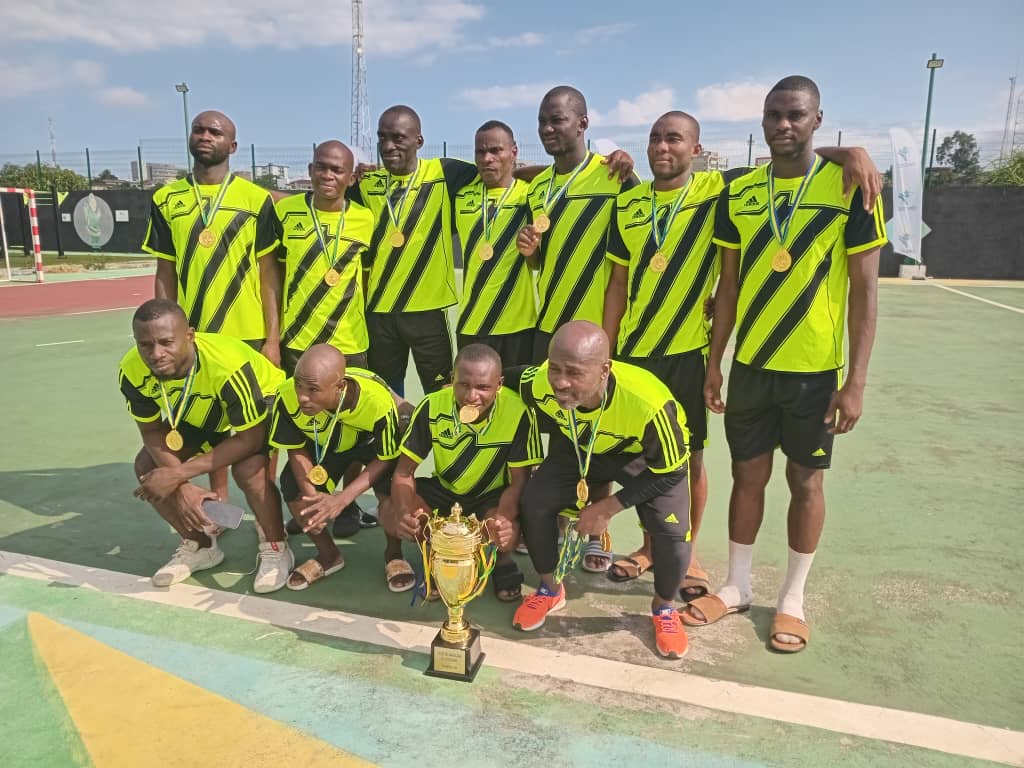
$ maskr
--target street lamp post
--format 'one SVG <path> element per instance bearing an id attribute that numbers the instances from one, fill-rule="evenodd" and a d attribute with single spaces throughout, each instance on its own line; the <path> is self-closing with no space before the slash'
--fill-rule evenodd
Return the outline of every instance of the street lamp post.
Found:
<path id="1" fill-rule="evenodd" d="M 922 143 L 922 152 L 921 165 L 922 179 L 925 179 L 929 130 L 935 72 L 939 68 L 943 66 L 944 60 L 938 58 L 933 51 L 931 58 L 926 63 L 929 73 L 929 83 L 924 130 L 924 135 Z"/>
<path id="2" fill-rule="evenodd" d="M 191 173 L 191 157 L 188 145 L 190 133 L 190 128 L 188 108 L 187 95 L 189 89 L 185 81 L 175 85 L 175 90 L 182 94 L 184 118 L 185 132 L 186 166 L 189 173 Z"/>

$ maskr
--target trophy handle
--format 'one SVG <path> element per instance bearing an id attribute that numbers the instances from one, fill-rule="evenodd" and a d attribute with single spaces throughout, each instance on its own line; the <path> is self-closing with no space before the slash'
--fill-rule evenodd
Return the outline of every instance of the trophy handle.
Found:
<path id="1" fill-rule="evenodd" d="M 479 549 L 477 555 L 479 561 L 478 568 L 478 579 L 477 586 L 470 595 L 466 598 L 466 603 L 478 597 L 484 590 L 487 584 L 489 578 L 495 566 L 497 558 L 497 546 L 493 544 L 482 544 Z"/>

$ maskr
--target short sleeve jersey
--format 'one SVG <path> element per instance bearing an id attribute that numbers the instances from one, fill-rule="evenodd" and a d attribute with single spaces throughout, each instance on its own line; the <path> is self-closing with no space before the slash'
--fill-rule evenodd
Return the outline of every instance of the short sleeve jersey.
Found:
<path id="1" fill-rule="evenodd" d="M 516 244 L 518 233 L 528 221 L 527 193 L 528 184 L 516 179 L 510 188 L 486 189 L 479 177 L 458 192 L 455 202 L 456 226 L 463 249 L 464 278 L 457 331 L 462 334 L 480 336 L 508 334 L 535 328 L 537 316 L 535 290 L 532 277 L 525 258 L 519 252 Z M 486 194 L 488 220 L 486 236 L 484 231 L 483 201 Z M 493 250 L 486 259 L 481 248 L 486 244 Z"/>
<path id="2" fill-rule="evenodd" d="M 178 302 L 186 312 L 190 326 L 201 332 L 221 333 L 247 340 L 260 340 L 266 337 L 258 260 L 275 251 L 279 243 L 278 224 L 270 194 L 248 180 L 233 176 L 209 227 L 217 238 L 209 248 L 199 243 L 199 236 L 205 227 L 203 218 L 190 177 L 167 184 L 154 192 L 148 228 L 142 248 L 159 258 L 174 262 L 178 286 Z M 220 185 L 197 185 L 204 208 L 208 210 L 220 189 Z"/>
<path id="3" fill-rule="evenodd" d="M 513 390 L 501 388 L 487 419 L 479 424 L 462 424 L 458 418 L 453 388 L 445 388 L 426 396 L 414 413 L 409 429 L 402 442 L 401 452 L 419 464 L 432 452 L 435 466 L 434 474 L 445 488 L 456 494 L 475 498 L 507 486 L 510 481 L 509 468 L 533 466 L 542 461 L 542 446 L 535 417 Z"/>
<path id="4" fill-rule="evenodd" d="M 394 401 L 386 386 L 369 371 L 351 367 L 346 369 L 347 386 L 357 385 L 359 389 L 355 405 L 350 410 L 341 410 L 333 431 L 328 431 L 334 416 L 333 412 L 322 412 L 310 417 L 300 410 L 294 378 L 287 379 L 280 387 L 274 407 L 269 434 L 269 445 L 283 449 L 295 450 L 305 448 L 315 453 L 315 444 L 325 453 L 340 453 L 350 450 L 370 436 L 374 438 L 377 459 L 388 462 L 398 457 L 398 412 Z"/>
<path id="5" fill-rule="evenodd" d="M 552 185 L 553 165 L 541 172 L 530 184 L 528 198 L 532 221 L 545 210 L 545 198 L 550 186 L 552 199 L 568 182 L 568 187 L 546 211 L 551 227 L 542 235 L 538 253 L 540 266 L 537 281 L 539 297 L 538 328 L 550 334 L 570 320 L 589 320 L 601 325 L 604 299 L 609 277 L 606 253 L 609 224 L 617 195 L 639 183 L 635 178 L 621 184 L 617 178 L 608 179 L 608 167 L 602 164 L 604 157 L 591 153 L 580 173 L 570 180 L 572 174 L 556 174 Z"/>
<path id="6" fill-rule="evenodd" d="M 712 243 L 715 204 L 724 185 L 722 174 L 715 172 L 693 172 L 688 187 L 665 192 L 655 192 L 651 182 L 646 182 L 619 195 L 613 214 L 609 237 L 608 258 L 614 263 L 628 268 L 626 305 L 620 325 L 617 352 L 624 357 L 644 358 L 678 354 L 706 347 L 710 339 L 710 323 L 704 318 L 703 303 L 711 294 L 719 271 L 716 246 Z M 659 246 L 654 234 L 655 225 L 664 233 Z M 664 259 L 653 262 L 657 253 Z M 664 270 L 656 270 L 663 262 Z"/>
<path id="7" fill-rule="evenodd" d="M 474 165 L 450 158 L 420 160 L 415 171 L 407 176 L 393 176 L 383 169 L 366 174 L 357 186 L 349 187 L 348 198 L 369 208 L 374 216 L 374 227 L 365 265 L 369 270 L 366 311 L 383 313 L 423 311 L 448 307 L 456 303 L 452 206 L 456 192 L 474 179 L 477 173 Z M 393 245 L 391 239 L 394 231 L 400 231 L 405 239 L 402 245 Z M 397 219 L 397 226 L 392 220 L 392 210 Z M 386 200 L 391 200 L 390 210 Z"/>
<path id="8" fill-rule="evenodd" d="M 284 379 L 284 373 L 242 341 L 226 335 L 195 333 L 196 364 L 186 404 L 180 403 L 185 389 L 186 378 L 160 382 L 149 369 L 135 347 L 125 354 L 120 364 L 120 389 L 126 400 L 129 412 L 137 422 L 146 423 L 168 418 L 167 407 L 175 414 L 181 413 L 181 422 L 207 433 L 220 433 L 246 430 L 263 422 L 267 414 L 265 398 L 274 394 Z"/>
<path id="9" fill-rule="evenodd" d="M 348 203 L 345 212 L 315 212 L 322 231 L 318 237 L 311 212 L 312 192 L 284 197 L 274 205 L 280 223 L 284 269 L 282 344 L 293 349 L 303 351 L 316 344 L 328 343 L 345 353 L 363 353 L 368 347 L 362 280 L 362 256 L 369 244 L 373 227 L 373 216 L 369 210 L 357 203 Z M 324 280 L 331 269 L 341 277 L 334 286 Z"/>
<path id="10" fill-rule="evenodd" d="M 880 198 L 872 213 L 864 212 L 861 191 L 857 189 L 849 203 L 843 200 L 842 167 L 824 160 L 808 184 L 788 231 L 786 247 L 791 255 L 791 267 L 779 273 L 772 269 L 772 259 L 781 247 L 770 226 L 767 205 L 774 204 L 781 222 L 788 215 L 802 178 L 775 179 L 775 201 L 768 201 L 767 183 L 770 163 L 734 180 L 722 191 L 717 208 L 714 243 L 740 252 L 736 352 L 736 361 L 756 368 L 784 372 L 826 372 L 844 367 L 844 338 L 848 282 L 848 257 L 877 248 L 887 242 Z"/>
<path id="11" fill-rule="evenodd" d="M 680 470 L 688 460 L 689 433 L 683 409 L 668 389 L 655 375 L 640 367 L 616 361 L 609 376 L 605 408 L 598 421 L 598 410 L 588 411 L 577 409 L 576 418 L 582 448 L 589 445 L 594 424 L 598 423 L 594 455 L 638 454 L 644 457 L 648 468 L 654 473 L 662 474 Z M 569 440 L 573 440 L 568 413 L 558 405 L 548 379 L 548 361 L 538 366 L 527 368 L 521 373 L 519 387 L 524 402 L 538 411 L 548 423 Z"/>

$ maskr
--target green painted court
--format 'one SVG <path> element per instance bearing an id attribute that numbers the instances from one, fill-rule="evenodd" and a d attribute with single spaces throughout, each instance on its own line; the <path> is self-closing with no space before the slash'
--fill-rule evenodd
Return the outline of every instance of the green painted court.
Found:
<path id="1" fill-rule="evenodd" d="M 852 434 L 838 438 L 826 485 L 828 508 L 825 533 L 807 587 L 812 640 L 805 653 L 786 657 L 766 650 L 767 634 L 786 558 L 784 478 L 777 470 L 755 556 L 755 608 L 690 635 L 690 653 L 682 661 L 666 662 L 655 654 L 649 617 L 650 575 L 623 585 L 580 571 L 568 576 L 568 609 L 528 636 L 510 629 L 513 607 L 496 601 L 489 589 L 467 612 L 484 633 L 485 668 L 475 684 L 466 685 L 424 678 L 426 644 L 444 616 L 441 605 L 410 605 L 409 594 L 391 594 L 383 583 L 383 533 L 367 529 L 343 544 L 347 568 L 306 592 L 251 596 L 256 536 L 250 524 L 222 537 L 223 565 L 171 590 L 150 589 L 147 577 L 171 555 L 177 539 L 152 511 L 131 497 L 137 433 L 117 390 L 116 363 L 131 343 L 130 310 L 1 320 L 5 441 L 0 473 L 0 733 L 8 766 L 128 765 L 97 747 L 104 699 L 122 695 L 105 675 L 135 668 L 140 680 L 173 680 L 284 728 L 311 749 L 336 749 L 355 765 L 587 765 L 628 762 L 712 766 L 958 766 L 995 761 L 1024 766 L 1024 552 L 1024 463 L 1015 439 L 1024 429 L 1024 285 L 885 281 L 880 287 L 880 317 L 863 418 Z M 716 585 L 724 578 L 729 467 L 721 420 L 713 417 L 707 459 L 711 493 L 699 544 L 700 557 Z M 612 523 L 613 549 L 625 555 L 640 542 L 634 514 L 626 511 Z M 159 732 L 163 704 L 142 684 L 129 691 Z M 309 556 L 312 546 L 292 538 L 297 562 Z M 35 287 L 0 286 L 0 311 L 9 295 Z M 529 586 L 536 584 L 527 557 L 520 558 Z M 130 722 L 118 738 L 134 739 Z M 78 677 L 94 674 L 90 690 Z"/>

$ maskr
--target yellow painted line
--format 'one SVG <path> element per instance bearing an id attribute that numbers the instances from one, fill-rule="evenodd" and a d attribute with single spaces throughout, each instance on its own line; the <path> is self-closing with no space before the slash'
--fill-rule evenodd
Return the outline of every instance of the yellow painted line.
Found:
<path id="1" fill-rule="evenodd" d="M 1020 314 L 1024 314 L 1024 309 L 1000 303 L 969 293 L 955 289 L 941 283 L 934 283 L 934 285 L 947 291 L 981 302 Z"/>
<path id="2" fill-rule="evenodd" d="M 728 713 L 754 717 L 928 749 L 1024 768 L 1024 732 L 918 713 L 709 678 L 701 675 L 572 653 L 487 636 L 483 640 L 487 666 L 515 673 L 561 680 L 613 691 L 619 701 L 661 699 Z M 181 583 L 169 589 L 153 588 L 149 578 L 0 550 L 0 574 L 79 587 L 162 605 L 188 609 L 285 629 L 293 629 L 405 651 L 427 653 L 438 627 L 327 610 L 250 595 L 243 595 Z"/>
<path id="3" fill-rule="evenodd" d="M 147 765 L 169 768 L 211 765 L 265 766 L 269 765 L 330 766 L 372 768 L 372 764 L 328 744 L 152 666 L 37 613 L 29 613 L 28 624 L 33 643 L 58 690 L 96 768 L 134 768 Z"/>

